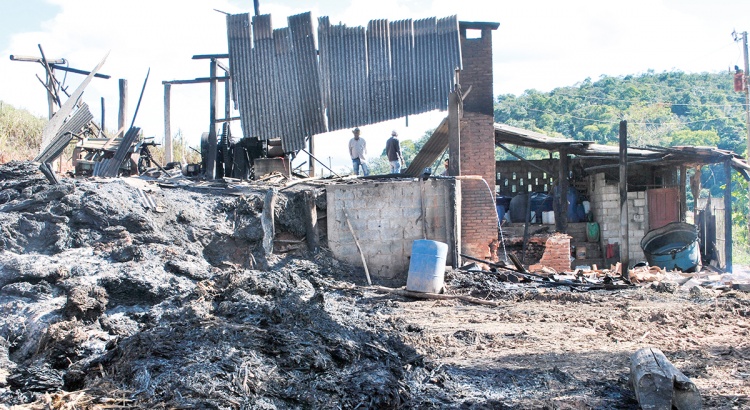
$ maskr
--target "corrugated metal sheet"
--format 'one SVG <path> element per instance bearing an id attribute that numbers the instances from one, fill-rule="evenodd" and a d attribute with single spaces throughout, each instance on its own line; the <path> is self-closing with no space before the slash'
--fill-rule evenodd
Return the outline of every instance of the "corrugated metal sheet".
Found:
<path id="1" fill-rule="evenodd" d="M 407 176 L 414 177 L 422 175 L 424 169 L 432 166 L 449 146 L 448 131 L 448 118 L 445 117 L 412 161 L 407 169 L 401 172 Z"/>
<path id="2" fill-rule="evenodd" d="M 231 72 L 233 92 L 236 103 L 240 110 L 241 124 L 243 135 L 247 137 L 255 135 L 253 131 L 255 128 L 253 123 L 254 117 L 253 106 L 251 97 L 254 93 L 254 85 L 252 79 L 251 65 L 252 39 L 250 17 L 248 13 L 233 15 L 227 15 L 227 26 L 229 61 Z"/>
<path id="3" fill-rule="evenodd" d="M 369 71 L 368 76 L 368 83 L 370 90 L 370 122 L 380 122 L 395 118 L 393 107 L 393 77 L 391 69 L 391 56 L 389 26 L 387 20 L 371 20 L 368 24 L 366 35 L 367 41 L 367 59 Z"/>
<path id="4" fill-rule="evenodd" d="M 87 104 L 83 103 L 73 115 L 64 123 L 55 136 L 45 148 L 40 153 L 34 160 L 35 161 L 44 163 L 51 162 L 58 158 L 71 141 L 74 135 L 78 133 L 94 119 Z"/>
<path id="5" fill-rule="evenodd" d="M 131 127 L 123 137 L 119 145 L 112 158 L 104 159 L 94 164 L 93 175 L 99 177 L 117 177 L 120 168 L 127 155 L 140 132 L 140 128 L 136 127 Z"/>
<path id="6" fill-rule="evenodd" d="M 438 19 L 403 20 L 390 23 L 386 20 L 371 20 L 365 28 L 331 24 L 327 16 L 318 19 L 319 57 L 316 53 L 310 12 L 288 17 L 289 29 L 271 30 L 270 15 L 252 17 L 252 46 L 250 46 L 249 16 L 245 14 L 227 17 L 230 63 L 245 136 L 256 136 L 262 139 L 281 137 L 284 150 L 290 152 L 303 148 L 306 138 L 316 134 L 384 121 L 438 109 L 447 110 L 447 97 L 453 87 L 454 69 L 461 66 L 460 39 L 457 16 Z"/>
<path id="7" fill-rule="evenodd" d="M 291 32 L 295 61 L 296 76 L 300 89 L 299 101 L 300 105 L 298 112 L 302 114 L 303 137 L 325 132 L 326 128 L 321 90 L 321 78 L 313 29 L 311 14 L 309 12 L 288 17 Z M 304 146 L 304 137 L 301 142 Z"/>

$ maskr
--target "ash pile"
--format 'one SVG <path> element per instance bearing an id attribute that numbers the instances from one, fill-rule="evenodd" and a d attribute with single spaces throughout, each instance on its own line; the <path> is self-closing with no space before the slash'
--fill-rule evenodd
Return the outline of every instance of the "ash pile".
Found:
<path id="1" fill-rule="evenodd" d="M 417 406 L 451 394 L 426 382 L 436 370 L 398 337 L 394 322 L 386 320 L 390 301 L 363 301 L 362 293 L 353 288 L 364 281 L 353 268 L 333 259 L 324 247 L 312 254 L 300 238 L 304 233 L 299 214 L 301 190 L 280 192 L 273 211 L 277 236 L 287 238 L 270 254 L 264 250 L 262 222 L 265 189 L 235 197 L 186 188 L 158 190 L 147 195 L 122 180 L 66 180 L 51 186 L 33 163 L 14 162 L 0 165 L 0 403 L 52 409 L 64 402 L 76 402 L 76 408 L 130 407 L 227 408 L 336 408 Z M 316 204 L 324 213 L 325 199 Z"/>

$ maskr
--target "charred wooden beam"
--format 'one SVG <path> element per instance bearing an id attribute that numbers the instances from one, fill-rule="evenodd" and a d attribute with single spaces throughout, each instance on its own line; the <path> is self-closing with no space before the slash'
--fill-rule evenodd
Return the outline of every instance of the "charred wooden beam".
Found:
<path id="1" fill-rule="evenodd" d="M 52 69 L 63 71 L 84 75 L 88 75 L 92 72 L 89 71 L 77 69 L 50 62 L 49 64 Z M 110 79 L 112 76 L 104 74 L 97 73 L 93 76 L 97 78 Z"/>
<path id="2" fill-rule="evenodd" d="M 636 397 L 642 409 L 670 410 L 674 407 L 679 410 L 696 410 L 702 408 L 702 404 L 700 394 L 696 385 L 673 365 L 659 349 L 650 347 L 638 350 L 631 356 L 630 381 L 634 389 Z"/>

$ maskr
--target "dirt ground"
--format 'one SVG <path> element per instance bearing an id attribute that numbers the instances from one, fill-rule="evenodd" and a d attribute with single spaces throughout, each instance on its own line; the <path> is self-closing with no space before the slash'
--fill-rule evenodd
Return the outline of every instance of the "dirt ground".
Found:
<path id="1" fill-rule="evenodd" d="M 649 286 L 613 291 L 581 291 L 499 281 L 493 274 L 457 271 L 446 273 L 446 292 L 499 302 L 500 306 L 486 306 L 455 300 L 415 300 L 365 287 L 363 270 L 335 260 L 325 248 L 312 254 L 302 240 L 300 191 L 316 190 L 319 218 L 325 215 L 324 190 L 302 184 L 281 192 L 275 208 L 277 241 L 273 255 L 264 254 L 260 218 L 266 186 L 238 192 L 232 189 L 165 186 L 148 192 L 158 209 L 148 206 L 134 186 L 120 181 L 65 180 L 53 188 L 30 163 L 11 163 L 0 168 L 0 408 L 28 409 L 183 408 L 250 409 L 458 408 L 475 409 L 638 409 L 629 381 L 629 356 L 640 347 L 655 346 L 700 387 L 704 408 L 735 409 L 750 408 L 750 347 L 748 343 L 750 299 L 746 293 L 685 285 L 664 293 Z"/>

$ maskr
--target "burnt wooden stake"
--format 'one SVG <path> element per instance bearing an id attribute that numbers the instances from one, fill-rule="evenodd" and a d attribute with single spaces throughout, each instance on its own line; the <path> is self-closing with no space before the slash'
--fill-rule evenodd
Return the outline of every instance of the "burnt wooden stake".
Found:
<path id="1" fill-rule="evenodd" d="M 700 394 L 694 383 L 674 366 L 658 348 L 641 348 L 631 356 L 630 382 L 634 389 L 637 401 L 643 410 L 670 410 L 674 407 L 679 410 L 694 410 L 703 408 Z"/>
<path id="2" fill-rule="evenodd" d="M 272 188 L 266 192 L 263 209 L 261 217 L 261 223 L 263 231 L 263 237 L 262 244 L 265 255 L 268 256 L 273 253 L 273 245 L 275 233 L 274 222 L 274 211 L 277 193 L 276 188 Z"/>
<path id="3" fill-rule="evenodd" d="M 305 223 L 307 243 L 310 251 L 317 252 L 319 243 L 318 223 L 315 192 L 311 190 L 306 190 L 302 192 L 305 208 Z"/>
<path id="4" fill-rule="evenodd" d="M 459 70 L 456 70 L 455 76 L 456 82 L 455 90 L 449 94 L 448 109 L 448 127 L 449 149 L 449 154 L 448 175 L 453 176 L 461 175 L 460 158 L 460 128 L 462 101 L 460 94 Z"/>

